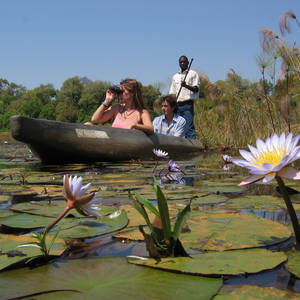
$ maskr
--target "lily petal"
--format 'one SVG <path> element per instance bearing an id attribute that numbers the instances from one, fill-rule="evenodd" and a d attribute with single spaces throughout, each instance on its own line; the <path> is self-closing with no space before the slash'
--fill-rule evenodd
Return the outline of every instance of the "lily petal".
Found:
<path id="1" fill-rule="evenodd" d="M 295 180 L 300 180 L 300 171 L 299 171 L 292 167 L 287 167 L 283 168 L 279 173 L 278 171 L 278 176 L 288 179 Z"/>
<path id="2" fill-rule="evenodd" d="M 238 186 L 242 186 L 250 184 L 258 181 L 262 179 L 264 177 L 260 175 L 253 175 L 251 176 L 250 176 L 243 180 Z"/>

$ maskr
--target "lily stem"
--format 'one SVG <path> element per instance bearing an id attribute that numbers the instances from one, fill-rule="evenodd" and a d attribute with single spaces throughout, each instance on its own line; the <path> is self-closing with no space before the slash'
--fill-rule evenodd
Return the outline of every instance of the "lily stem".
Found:
<path id="1" fill-rule="evenodd" d="M 295 235 L 297 245 L 300 245 L 300 228 L 298 219 L 296 213 L 289 196 L 284 183 L 280 176 L 277 176 L 275 177 L 277 181 L 282 195 L 284 200 L 290 217 L 293 227 Z"/>
<path id="2" fill-rule="evenodd" d="M 71 207 L 67 206 L 66 207 L 62 213 L 50 224 L 45 228 L 45 231 L 49 232 L 66 214 L 70 211 Z"/>

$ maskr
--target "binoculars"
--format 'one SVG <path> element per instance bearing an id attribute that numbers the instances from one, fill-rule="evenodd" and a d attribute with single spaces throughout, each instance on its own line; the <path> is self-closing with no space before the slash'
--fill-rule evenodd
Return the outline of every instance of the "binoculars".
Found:
<path id="1" fill-rule="evenodd" d="M 123 93 L 123 92 L 118 85 L 114 85 L 110 87 L 109 86 L 109 90 L 117 95 L 119 95 Z"/>

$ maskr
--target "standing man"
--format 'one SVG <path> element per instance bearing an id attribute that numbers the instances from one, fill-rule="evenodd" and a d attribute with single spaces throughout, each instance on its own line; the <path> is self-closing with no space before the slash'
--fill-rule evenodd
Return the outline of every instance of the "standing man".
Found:
<path id="1" fill-rule="evenodd" d="M 186 121 L 186 131 L 185 138 L 196 139 L 196 134 L 194 124 L 194 101 L 199 98 L 199 93 L 200 79 L 198 73 L 193 70 L 188 70 L 189 62 L 187 56 L 181 56 L 179 59 L 179 65 L 182 70 L 173 75 L 172 82 L 170 89 L 169 94 L 176 94 L 179 109 L 178 111 L 180 116 L 184 117 Z"/>

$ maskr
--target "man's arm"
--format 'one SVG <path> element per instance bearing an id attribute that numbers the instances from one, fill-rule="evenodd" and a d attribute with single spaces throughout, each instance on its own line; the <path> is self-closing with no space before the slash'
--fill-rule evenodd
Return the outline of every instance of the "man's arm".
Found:
<path id="1" fill-rule="evenodd" d="M 185 81 L 184 80 L 181 84 L 182 87 L 184 87 L 193 92 L 196 93 L 199 91 L 199 87 L 197 86 L 193 86 L 187 85 Z"/>

